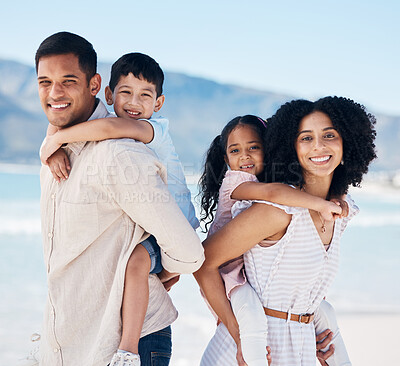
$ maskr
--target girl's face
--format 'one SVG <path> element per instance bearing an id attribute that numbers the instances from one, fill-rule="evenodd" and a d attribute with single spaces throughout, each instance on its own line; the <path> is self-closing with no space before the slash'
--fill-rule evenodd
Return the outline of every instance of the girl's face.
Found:
<path id="1" fill-rule="evenodd" d="M 232 170 L 238 170 L 250 173 L 256 175 L 260 174 L 264 168 L 263 157 L 264 159 L 264 152 L 261 139 L 252 127 L 248 125 L 238 125 L 228 136 L 226 152 L 226 162 Z"/>
<path id="2" fill-rule="evenodd" d="M 335 169 L 341 162 L 343 155 L 343 143 L 342 138 L 338 132 L 334 127 L 329 117 L 324 113 L 316 111 L 303 118 L 299 126 L 299 132 L 295 143 L 295 147 L 300 164 L 305 174 L 321 177 L 332 176 Z"/>

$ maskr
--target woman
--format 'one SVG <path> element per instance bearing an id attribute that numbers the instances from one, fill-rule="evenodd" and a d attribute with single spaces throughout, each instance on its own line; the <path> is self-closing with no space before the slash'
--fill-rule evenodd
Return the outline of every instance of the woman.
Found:
<path id="1" fill-rule="evenodd" d="M 349 220 L 358 211 L 351 199 L 347 198 L 350 209 L 349 217 L 327 222 L 315 211 L 278 205 L 259 201 L 252 204 L 243 202 L 237 202 L 231 211 L 238 216 L 205 241 L 206 260 L 203 266 L 195 275 L 198 282 L 208 301 L 222 321 L 204 354 L 201 366 L 236 365 L 236 345 L 240 345 L 238 326 L 225 295 L 224 286 L 217 269 L 220 265 L 243 254 L 248 279 L 262 302 L 267 318 L 267 344 L 271 347 L 272 365 L 315 365 L 315 337 L 313 315 L 326 293 L 337 271 L 339 254 L 339 239 Z M 362 106 L 348 99 L 335 97 L 325 97 L 314 103 L 303 100 L 293 101 L 282 106 L 268 122 L 267 142 L 265 154 L 266 158 L 265 181 L 290 184 L 312 195 L 326 199 L 335 196 L 346 194 L 350 185 L 358 186 L 367 170 L 370 162 L 376 157 L 374 149 L 374 117 L 366 112 Z"/>

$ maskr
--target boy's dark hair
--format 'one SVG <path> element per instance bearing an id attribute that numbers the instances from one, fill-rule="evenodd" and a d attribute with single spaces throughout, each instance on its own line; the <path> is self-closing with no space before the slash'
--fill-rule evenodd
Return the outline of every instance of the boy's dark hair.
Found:
<path id="1" fill-rule="evenodd" d="M 78 57 L 80 70 L 85 73 L 88 84 L 92 77 L 96 74 L 97 64 L 97 55 L 91 43 L 82 37 L 78 35 L 68 32 L 60 32 L 52 35 L 45 39 L 40 45 L 35 56 L 36 73 L 38 70 L 38 66 L 40 58 L 48 56 L 69 54 L 72 53 Z"/>
<path id="2" fill-rule="evenodd" d="M 302 100 L 295 100 L 285 104 L 268 120 L 267 143 L 265 147 L 265 173 L 267 182 L 280 182 L 288 184 L 293 184 L 300 187 L 304 186 L 304 179 L 295 148 L 295 144 L 299 126 L 303 118 L 317 111 L 327 115 L 342 138 L 343 144 L 343 163 L 335 169 L 329 192 L 330 196 L 339 196 L 345 194 L 350 186 L 359 186 L 365 173 L 367 173 L 370 162 L 376 158 L 375 146 L 374 142 L 376 134 L 374 126 L 376 122 L 375 117 L 366 111 L 365 107 L 348 98 L 328 96 L 313 102 Z"/>
<path id="3" fill-rule="evenodd" d="M 264 146 L 267 127 L 266 122 L 257 116 L 251 115 L 239 116 L 231 120 L 223 129 L 220 135 L 215 138 L 211 144 L 206 154 L 203 172 L 199 180 L 202 216 L 201 219 L 205 224 L 205 231 L 214 218 L 214 212 L 217 206 L 219 198 L 219 191 L 224 177 L 227 170 L 227 164 L 225 161 L 227 144 L 229 136 L 236 127 L 246 125 L 251 127 L 257 133 Z M 259 174 L 263 176 L 263 172 Z"/>
<path id="4" fill-rule="evenodd" d="M 109 86 L 112 92 L 113 92 L 121 77 L 122 76 L 126 76 L 131 72 L 137 79 L 143 79 L 150 83 L 154 84 L 156 87 L 157 97 L 161 96 L 163 92 L 164 73 L 157 62 L 149 56 L 141 53 L 130 53 L 122 56 L 112 65 Z"/>

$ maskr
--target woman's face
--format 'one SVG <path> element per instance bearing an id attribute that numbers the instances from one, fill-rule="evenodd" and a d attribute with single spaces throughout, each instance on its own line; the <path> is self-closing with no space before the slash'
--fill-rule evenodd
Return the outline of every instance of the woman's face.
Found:
<path id="1" fill-rule="evenodd" d="M 335 169 L 341 162 L 343 155 L 343 143 L 342 138 L 338 132 L 334 127 L 329 117 L 324 113 L 316 111 L 303 118 L 299 126 L 299 130 L 295 145 L 296 150 L 299 162 L 305 174 L 320 177 L 332 176 Z"/>

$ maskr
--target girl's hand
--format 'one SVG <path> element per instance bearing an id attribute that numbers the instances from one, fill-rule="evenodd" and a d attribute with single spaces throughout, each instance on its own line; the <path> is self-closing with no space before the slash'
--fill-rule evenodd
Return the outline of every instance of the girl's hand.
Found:
<path id="1" fill-rule="evenodd" d="M 48 165 L 53 176 L 56 181 L 59 182 L 62 180 L 66 180 L 68 177 L 69 172 L 71 169 L 69 161 L 67 154 L 62 150 L 64 149 L 59 149 L 51 155 L 47 160 L 47 165 Z"/>
<path id="2" fill-rule="evenodd" d="M 323 205 L 321 207 L 318 211 L 320 214 L 323 220 L 328 221 L 332 221 L 339 217 L 341 217 L 342 213 L 342 209 L 341 205 L 335 202 L 331 201 L 324 201 Z"/>
<path id="3" fill-rule="evenodd" d="M 349 207 L 347 202 L 343 199 L 336 198 L 332 198 L 330 201 L 335 203 L 337 205 L 341 207 L 342 211 L 340 215 L 338 217 L 340 218 L 347 217 L 349 213 Z"/>
<path id="4" fill-rule="evenodd" d="M 61 146 L 62 144 L 57 142 L 56 137 L 57 134 L 53 134 L 46 137 L 43 145 L 40 152 L 40 157 L 41 161 L 44 165 L 48 165 L 48 161 L 49 157 L 55 153 Z"/>

